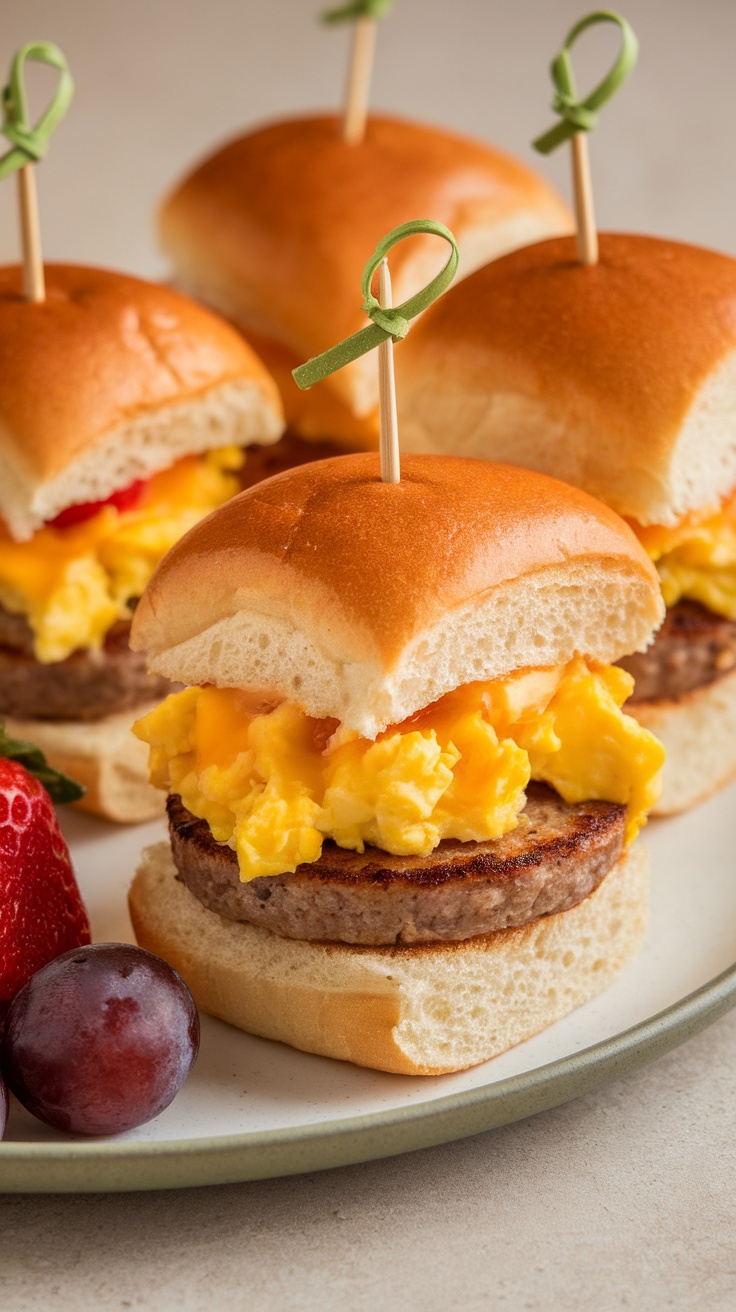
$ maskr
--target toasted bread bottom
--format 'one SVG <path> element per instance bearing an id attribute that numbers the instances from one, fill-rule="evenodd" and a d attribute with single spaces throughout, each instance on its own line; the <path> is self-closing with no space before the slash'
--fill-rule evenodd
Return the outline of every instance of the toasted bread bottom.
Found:
<path id="1" fill-rule="evenodd" d="M 660 699 L 628 704 L 623 708 L 658 737 L 666 749 L 662 795 L 653 811 L 653 815 L 668 815 L 685 810 L 703 801 L 728 783 L 736 774 L 736 671 L 732 671 L 717 680 L 673 699 Z"/>
<path id="2" fill-rule="evenodd" d="M 455 944 L 378 948 L 316 943 L 287 939 L 261 927 L 230 921 L 204 908 L 179 880 L 166 842 L 146 849 L 129 893 L 130 910 L 138 944 L 168 960 L 186 980 L 200 1009 L 253 1034 L 284 1042 L 303 1050 L 394 1073 L 432 1075 L 460 1070 L 480 1063 L 525 1040 L 604 990 L 639 947 L 646 928 L 648 891 L 647 851 L 637 844 L 627 850 L 593 894 L 571 909 L 524 925 Z"/>
<path id="3" fill-rule="evenodd" d="M 122 824 L 138 823 L 164 814 L 165 795 L 148 782 L 148 747 L 134 737 L 131 730 L 134 721 L 152 709 L 156 703 L 152 702 L 90 722 L 5 718 L 6 728 L 11 736 L 28 740 L 38 745 L 52 764 L 85 786 L 87 791 L 76 807 Z"/>

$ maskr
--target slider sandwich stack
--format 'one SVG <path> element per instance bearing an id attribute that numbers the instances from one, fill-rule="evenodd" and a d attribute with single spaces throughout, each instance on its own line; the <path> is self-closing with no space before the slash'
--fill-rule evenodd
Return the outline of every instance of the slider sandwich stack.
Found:
<path id="1" fill-rule="evenodd" d="M 170 260 L 177 285 L 230 318 L 251 342 L 278 381 L 291 433 L 269 456 L 272 470 L 277 456 L 283 467 L 301 457 L 298 438 L 313 442 L 328 439 L 343 449 L 374 448 L 378 443 L 378 383 L 375 359 L 369 355 L 303 394 L 293 385 L 292 367 L 359 329 L 364 321 L 354 292 L 366 254 L 386 231 L 418 215 L 431 215 L 454 230 L 460 249 L 460 277 L 515 246 L 571 229 L 571 213 L 544 180 L 523 164 L 487 145 L 431 126 L 386 116 L 369 116 L 362 141 L 345 142 L 338 114 L 276 121 L 232 141 L 200 164 L 164 201 L 159 220 L 160 242 Z M 440 268 L 437 246 L 419 236 L 396 253 L 392 268 L 396 303 L 414 294 Z"/>
<path id="2" fill-rule="evenodd" d="M 609 508 L 553 479 L 507 466 L 447 457 L 406 457 L 398 483 L 381 482 L 377 455 L 345 456 L 285 472 L 233 498 L 182 538 L 159 565 L 133 616 L 132 647 L 146 653 L 153 676 L 187 684 L 137 723 L 136 734 L 149 745 L 153 782 L 168 792 L 170 842 L 147 849 L 132 887 L 130 905 L 137 941 L 176 966 L 202 1009 L 256 1034 L 381 1070 L 433 1075 L 478 1063 L 533 1034 L 606 987 L 640 944 L 646 922 L 647 860 L 635 837 L 657 795 L 663 750 L 649 732 L 620 710 L 634 680 L 613 662 L 647 647 L 664 611 L 656 570 L 632 530 Z"/>
<path id="3" fill-rule="evenodd" d="M 244 447 L 277 441 L 283 429 L 279 397 L 271 378 L 238 333 L 207 310 L 169 289 L 106 270 L 47 264 L 45 300 L 36 303 L 22 299 L 20 268 L 0 268 L 0 711 L 13 735 L 34 740 L 54 763 L 88 786 L 84 806 L 119 821 L 143 820 L 161 807 L 146 778 L 145 752 L 129 731 L 134 718 L 169 688 L 165 680 L 147 675 L 143 660 L 128 649 L 131 613 L 161 557 L 185 531 L 239 490 Z"/>
<path id="4" fill-rule="evenodd" d="M 395 356 L 403 443 L 409 450 L 506 460 L 554 474 L 601 498 L 625 518 L 656 565 L 668 615 L 650 651 L 621 661 L 637 680 L 629 711 L 663 740 L 667 753 L 660 813 L 676 812 L 708 796 L 736 773 L 736 261 L 712 251 L 651 237 L 603 233 L 597 265 L 581 267 L 571 238 L 531 245 L 475 272 L 429 310 Z"/>

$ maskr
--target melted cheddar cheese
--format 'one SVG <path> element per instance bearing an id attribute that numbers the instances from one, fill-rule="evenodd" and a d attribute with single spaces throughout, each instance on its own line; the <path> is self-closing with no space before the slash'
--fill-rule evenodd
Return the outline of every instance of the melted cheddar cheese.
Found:
<path id="1" fill-rule="evenodd" d="M 140 596 L 160 559 L 194 524 L 237 492 L 240 484 L 234 473 L 242 464 L 243 454 L 238 447 L 226 447 L 201 456 L 186 457 L 149 479 L 139 503 L 132 510 L 120 511 L 108 504 L 84 522 L 64 528 L 45 525 L 28 542 L 14 542 L 0 520 L 0 603 L 8 612 L 25 616 L 33 632 L 35 657 L 42 662 L 59 662 L 79 648 L 99 648 L 112 624 L 130 616 L 130 601 Z"/>
<path id="2" fill-rule="evenodd" d="M 721 507 L 686 516 L 674 527 L 631 525 L 658 569 L 664 600 L 669 607 L 684 597 L 697 601 L 715 613 L 736 621 L 736 492 Z"/>
<path id="3" fill-rule="evenodd" d="M 519 824 L 529 778 L 547 782 L 568 802 L 599 799 L 627 805 L 627 841 L 634 837 L 657 798 L 664 750 L 654 736 L 619 709 L 632 690 L 633 678 L 619 668 L 576 659 L 561 667 L 524 671 L 496 680 L 465 685 L 371 741 L 345 731 L 336 721 L 312 719 L 291 702 L 263 708 L 239 690 L 196 686 L 171 695 L 135 725 L 134 733 L 150 746 L 151 780 L 156 786 L 176 792 L 193 815 L 206 820 L 215 839 L 236 849 L 242 881 L 294 871 L 299 864 L 318 859 L 325 837 L 342 847 L 362 852 L 366 843 L 398 855 L 427 855 L 444 838 L 481 841 L 498 838 Z"/>

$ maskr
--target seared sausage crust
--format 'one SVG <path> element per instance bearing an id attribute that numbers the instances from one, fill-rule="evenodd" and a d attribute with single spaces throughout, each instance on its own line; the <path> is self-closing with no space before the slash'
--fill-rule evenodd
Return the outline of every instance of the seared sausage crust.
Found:
<path id="1" fill-rule="evenodd" d="M 636 684 L 631 703 L 648 700 L 671 699 L 713 682 L 736 667 L 736 622 L 717 615 L 694 601 L 681 601 L 667 609 L 666 617 L 651 646 L 645 653 L 637 653 L 620 660 L 619 664 L 634 676 Z"/>
<path id="2" fill-rule="evenodd" d="M 367 945 L 459 941 L 532 921 L 576 905 L 595 889 L 622 854 L 626 808 L 597 800 L 570 806 L 544 785 L 530 784 L 522 824 L 501 839 L 477 844 L 446 840 L 427 857 L 395 857 L 371 847 L 360 855 L 326 841 L 319 861 L 299 866 L 295 873 L 240 882 L 236 853 L 228 846 L 216 843 L 206 822 L 195 818 L 174 794 L 167 802 L 172 850 L 179 877 L 206 908 L 233 920 L 249 921 L 289 938 Z"/>
<path id="3" fill-rule="evenodd" d="M 129 645 L 130 622 L 120 622 L 110 630 L 101 651 L 79 650 L 62 661 L 45 664 L 37 661 L 32 652 L 32 633 L 23 617 L 11 615 L 0 607 L 0 715 L 10 715 L 22 719 L 93 721 L 162 698 L 173 690 L 168 679 L 147 674 L 145 654 L 131 652 Z"/>

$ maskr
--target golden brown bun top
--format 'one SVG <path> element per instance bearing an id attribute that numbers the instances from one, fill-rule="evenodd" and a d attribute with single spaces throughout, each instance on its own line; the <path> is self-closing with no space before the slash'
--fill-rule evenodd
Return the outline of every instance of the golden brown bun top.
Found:
<path id="1" fill-rule="evenodd" d="M 26 303 L 21 294 L 22 276 L 18 266 L 0 267 L 0 458 L 6 454 L 13 464 L 19 461 L 35 481 L 50 480 L 104 434 L 140 414 L 192 399 L 222 384 L 251 380 L 263 390 L 277 416 L 281 408 L 271 377 L 238 333 L 219 317 L 170 288 L 104 269 L 50 264 L 46 266 L 46 300 L 41 304 Z"/>
<path id="2" fill-rule="evenodd" d="M 619 512 L 647 522 L 664 522 L 731 489 L 736 473 L 736 371 L 736 260 L 696 246 L 640 235 L 601 233 L 599 264 L 587 268 L 578 262 L 573 238 L 556 238 L 518 250 L 473 273 L 432 306 L 396 353 L 399 399 L 411 428 L 410 449 L 466 452 L 494 459 L 512 459 L 569 480 L 608 500 Z M 716 374 L 712 396 L 699 398 L 702 387 Z M 703 399 L 703 416 L 692 408 Z"/>
<path id="3" fill-rule="evenodd" d="M 155 654 L 199 634 L 218 621 L 246 609 L 283 616 L 333 654 L 360 661 L 369 645 L 387 669 L 414 637 L 465 603 L 481 599 L 505 582 L 572 562 L 623 572 L 648 596 L 649 620 L 630 620 L 638 629 L 622 639 L 618 655 L 647 640 L 661 613 L 657 573 L 631 530 L 614 512 L 580 491 L 540 474 L 505 465 L 443 456 L 404 456 L 399 485 L 381 483 L 378 455 L 367 453 L 329 459 L 286 471 L 238 495 L 189 532 L 163 559 L 137 608 L 133 628 L 133 645 Z M 620 614 L 620 634 L 625 634 L 630 618 Z"/>
<path id="4" fill-rule="evenodd" d="M 327 115 L 277 121 L 232 141 L 198 166 L 163 203 L 160 219 L 162 242 L 189 285 L 200 285 L 205 296 L 224 306 L 229 297 L 237 321 L 291 348 L 299 360 L 324 349 L 362 325 L 360 275 L 377 242 L 395 226 L 410 219 L 429 217 L 449 225 L 460 240 L 463 230 L 494 223 L 521 209 L 549 215 L 548 231 L 568 229 L 570 213 L 545 181 L 517 160 L 481 143 L 434 127 L 383 116 L 370 116 L 363 141 L 353 145 L 343 142 L 339 116 Z M 402 269 L 426 248 L 446 259 L 446 247 L 435 237 L 415 237 L 397 246 L 390 256 L 395 292 L 401 289 Z"/>

